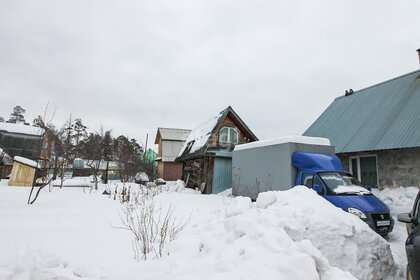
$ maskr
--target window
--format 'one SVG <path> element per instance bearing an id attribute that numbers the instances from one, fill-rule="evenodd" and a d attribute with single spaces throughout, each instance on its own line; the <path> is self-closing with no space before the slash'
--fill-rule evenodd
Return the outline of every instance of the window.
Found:
<path id="1" fill-rule="evenodd" d="M 322 184 L 316 175 L 307 173 L 304 173 L 302 179 L 302 184 L 310 188 L 312 188 L 313 185 L 319 185 L 319 190 L 320 188 L 319 194 L 322 195 L 324 194 L 324 189 Z"/>
<path id="2" fill-rule="evenodd" d="M 223 127 L 220 131 L 219 141 L 223 143 L 228 143 L 237 144 L 239 139 L 239 134 L 238 130 L 234 127 Z"/>
<path id="3" fill-rule="evenodd" d="M 377 160 L 376 155 L 367 155 L 365 156 L 356 156 L 350 157 L 349 162 L 350 165 L 349 168 L 355 178 L 357 178 L 365 187 L 370 186 L 374 188 L 378 187 L 377 166 Z"/>

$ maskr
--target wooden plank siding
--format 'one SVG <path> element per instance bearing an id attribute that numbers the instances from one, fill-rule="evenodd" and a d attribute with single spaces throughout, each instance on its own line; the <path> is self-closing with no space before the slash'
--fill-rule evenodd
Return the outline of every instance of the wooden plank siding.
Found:
<path id="1" fill-rule="evenodd" d="M 36 170 L 36 168 L 17 162 L 14 162 L 12 173 L 9 180 L 9 186 L 32 186 Z"/>
<path id="2" fill-rule="evenodd" d="M 222 128 L 227 125 L 228 126 L 233 126 L 237 128 L 239 132 L 239 144 L 248 143 L 249 141 L 246 137 L 245 131 L 246 131 L 244 127 L 243 127 L 238 123 L 235 122 L 230 114 L 228 114 L 226 118 L 223 121 L 219 130 L 218 130 L 213 138 L 209 147 L 210 148 L 218 147 L 219 146 L 218 142 L 221 128 Z"/>

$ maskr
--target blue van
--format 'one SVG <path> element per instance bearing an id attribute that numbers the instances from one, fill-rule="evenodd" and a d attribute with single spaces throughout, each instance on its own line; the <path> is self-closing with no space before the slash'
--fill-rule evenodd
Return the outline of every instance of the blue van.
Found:
<path id="1" fill-rule="evenodd" d="M 347 212 L 356 215 L 370 226 L 373 230 L 382 235 L 390 233 L 393 229 L 394 223 L 388 207 L 380 200 L 371 193 L 371 188 L 364 188 L 360 182 L 349 173 L 344 170 L 340 160 L 336 155 L 304 152 L 293 152 L 293 164 L 297 169 L 296 185 L 304 185 L 312 189 L 331 203 Z"/>

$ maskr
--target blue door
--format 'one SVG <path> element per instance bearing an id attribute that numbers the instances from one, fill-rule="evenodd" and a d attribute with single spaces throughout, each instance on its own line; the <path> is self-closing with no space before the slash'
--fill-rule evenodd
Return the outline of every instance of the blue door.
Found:
<path id="1" fill-rule="evenodd" d="M 221 192 L 232 187 L 232 159 L 228 157 L 216 157 L 214 161 L 213 187 L 212 191 L 213 195 Z"/>

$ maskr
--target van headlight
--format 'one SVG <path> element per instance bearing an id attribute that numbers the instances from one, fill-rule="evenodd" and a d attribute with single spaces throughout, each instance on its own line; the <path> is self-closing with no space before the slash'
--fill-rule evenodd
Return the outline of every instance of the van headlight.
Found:
<path id="1" fill-rule="evenodd" d="M 349 207 L 348 210 L 349 213 L 355 215 L 361 219 L 366 219 L 366 215 L 360 210 L 356 208 Z"/>

